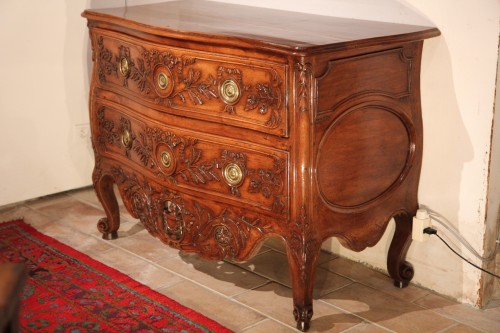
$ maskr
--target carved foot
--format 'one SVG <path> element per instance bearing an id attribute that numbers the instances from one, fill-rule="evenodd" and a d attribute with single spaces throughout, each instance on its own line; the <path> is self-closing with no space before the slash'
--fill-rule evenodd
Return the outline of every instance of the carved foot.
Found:
<path id="1" fill-rule="evenodd" d="M 410 214 L 404 213 L 395 217 L 396 224 L 396 228 L 394 236 L 390 246 L 387 262 L 387 266 L 389 274 L 394 280 L 394 285 L 399 288 L 407 287 L 414 275 L 414 271 L 413 267 L 409 262 L 405 261 L 406 254 L 411 243 L 412 219 Z"/>
<path id="2" fill-rule="evenodd" d="M 295 305 L 294 308 L 293 314 L 297 324 L 296 326 L 300 331 L 305 332 L 310 328 L 310 322 L 313 315 L 313 310 L 312 305 L 308 305 L 304 306 Z"/>
<path id="3" fill-rule="evenodd" d="M 96 163 L 96 166 L 94 170 L 93 181 L 96 194 L 106 213 L 106 217 L 100 219 L 97 225 L 98 230 L 103 234 L 103 239 L 110 240 L 118 238 L 117 230 L 119 229 L 120 221 L 119 209 L 113 187 L 114 182 L 112 177 L 108 175 L 102 175 L 102 170 L 100 170 L 100 163 Z"/>
<path id="4" fill-rule="evenodd" d="M 407 287 L 409 283 L 412 279 L 414 275 L 414 271 L 413 267 L 410 262 L 404 261 L 400 264 L 399 271 L 399 275 L 397 276 L 401 278 L 399 279 L 394 279 L 394 286 L 398 287 L 399 288 L 403 288 Z"/>
<path id="5" fill-rule="evenodd" d="M 111 240 L 116 239 L 118 238 L 118 234 L 117 230 L 113 230 L 108 222 L 108 221 L 107 217 L 105 217 L 100 219 L 97 226 L 98 230 L 102 233 L 102 238 L 106 240 Z"/>
<path id="6" fill-rule="evenodd" d="M 294 310 L 293 311 L 297 329 L 304 332 L 308 330 L 310 326 L 311 319 L 313 315 L 313 296 L 314 278 L 317 265 L 317 261 L 320 251 L 321 243 L 317 238 L 313 238 L 310 232 L 306 237 L 301 235 L 302 241 L 296 236 L 292 236 L 291 240 L 286 244 L 290 274 L 292 285 Z M 297 233 L 300 235 L 300 229 Z"/>

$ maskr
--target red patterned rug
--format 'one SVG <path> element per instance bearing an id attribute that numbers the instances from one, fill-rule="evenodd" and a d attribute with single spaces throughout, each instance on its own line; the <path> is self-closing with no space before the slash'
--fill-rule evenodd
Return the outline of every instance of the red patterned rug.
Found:
<path id="1" fill-rule="evenodd" d="M 65 245 L 50 237 L 44 235 L 22 221 L 0 223 L 0 262 L 23 262 L 27 266 L 29 274 L 23 292 L 20 319 L 21 332 L 182 332 L 231 332 L 230 330 L 194 311 L 181 305 L 161 294 L 117 271 Z"/>

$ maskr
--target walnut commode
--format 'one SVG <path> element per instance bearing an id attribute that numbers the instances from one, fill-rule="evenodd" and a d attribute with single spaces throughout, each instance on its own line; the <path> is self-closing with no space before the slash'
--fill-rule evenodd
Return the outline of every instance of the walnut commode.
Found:
<path id="1" fill-rule="evenodd" d="M 84 11 L 83 16 L 88 19 L 94 65 L 90 93 L 90 117 L 95 160 L 93 184 L 107 215 L 97 223 L 105 239 L 116 239 L 120 221 L 112 184 L 117 184 L 127 210 L 142 222 L 150 233 L 172 247 L 211 259 L 246 260 L 253 254 L 266 237 L 281 237 L 286 247 L 293 289 L 294 316 L 299 329 L 308 330 L 312 315 L 312 295 L 315 270 L 322 241 L 336 236 L 344 246 L 358 252 L 378 242 L 392 216 L 396 221 L 396 231 L 388 252 L 387 268 L 397 287 L 405 287 L 413 276 L 413 267 L 404 260 L 411 240 L 411 219 L 417 208 L 417 192 L 422 156 L 422 125 L 419 86 L 420 58 L 424 39 L 440 35 L 436 28 L 327 17 L 202 1 L 187 0 L 134 7 Z"/>

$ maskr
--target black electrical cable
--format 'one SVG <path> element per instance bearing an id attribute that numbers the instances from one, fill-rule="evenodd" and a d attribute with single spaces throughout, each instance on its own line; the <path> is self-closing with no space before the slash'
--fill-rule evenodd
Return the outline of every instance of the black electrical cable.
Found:
<path id="1" fill-rule="evenodd" d="M 480 267 L 470 261 L 461 255 L 450 246 L 443 238 L 439 236 L 436 229 L 429 227 L 428 227 L 423 230 L 424 233 L 432 235 L 436 235 L 450 250 L 462 259 L 471 265 L 480 270 L 497 278 L 500 279 L 500 276 L 495 274 Z"/>

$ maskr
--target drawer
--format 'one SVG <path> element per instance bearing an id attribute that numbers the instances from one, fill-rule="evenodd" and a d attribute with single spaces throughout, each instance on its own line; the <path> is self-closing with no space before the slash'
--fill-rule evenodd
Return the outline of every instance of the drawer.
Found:
<path id="1" fill-rule="evenodd" d="M 266 147 L 251 148 L 244 142 L 181 129 L 154 121 L 133 113 L 131 109 L 103 100 L 96 100 L 93 105 L 92 120 L 93 146 L 101 156 L 113 158 L 132 166 L 140 173 L 147 174 L 152 179 L 170 188 L 203 193 L 212 198 L 224 201 L 230 201 L 256 208 L 275 216 L 284 215 L 288 208 L 288 153 Z"/>
<path id="2" fill-rule="evenodd" d="M 284 137 L 288 136 L 288 118 L 285 92 L 287 83 L 286 76 L 286 65 L 254 59 L 244 59 L 232 56 L 164 46 L 146 42 L 136 38 L 118 35 L 94 28 L 92 35 L 94 47 L 96 81 L 98 85 L 121 93 L 146 103 L 151 107 L 165 112 L 238 126 Z"/>
<path id="3" fill-rule="evenodd" d="M 260 241 L 269 235 L 279 230 L 280 221 L 271 217 L 263 218 L 261 214 L 252 211 L 243 206 L 233 206 L 228 203 L 218 203 L 205 196 L 191 195 L 166 188 L 136 172 L 132 169 L 111 160 L 98 160 L 99 170 L 107 174 L 112 174 L 123 199 L 124 204 L 132 215 L 140 220 L 149 232 L 171 246 L 185 252 L 194 252 L 208 259 L 222 260 L 226 258 L 240 261 L 248 259 L 259 247 Z"/>

